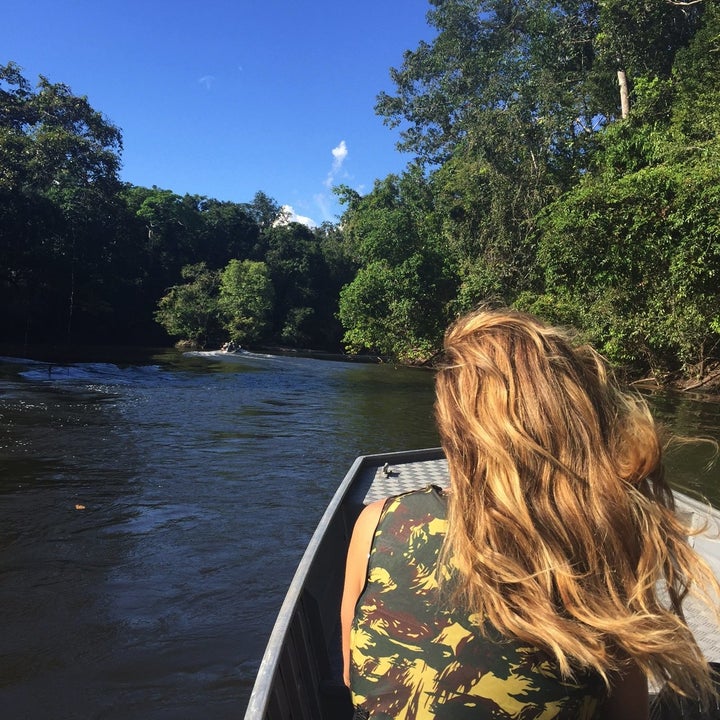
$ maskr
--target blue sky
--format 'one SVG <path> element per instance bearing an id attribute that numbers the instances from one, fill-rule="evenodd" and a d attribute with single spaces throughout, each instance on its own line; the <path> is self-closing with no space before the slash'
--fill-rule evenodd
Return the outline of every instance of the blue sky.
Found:
<path id="1" fill-rule="evenodd" d="M 423 0 L 385 0 L 292 2 L 288 0 L 208 0 L 204 3 L 181 0 L 114 0 L 32 0 L 14 3 L 0 25 L 0 65 L 15 60 L 33 86 L 39 74 L 68 85 L 122 130 L 124 140 L 122 179 L 130 183 L 246 203 L 260 190 L 314 222 L 335 221 L 340 210 L 329 187 L 344 182 L 362 193 L 370 190 L 374 180 L 402 170 L 409 159 L 395 149 L 399 131 L 387 128 L 373 110 L 378 91 L 393 89 L 388 70 L 401 65 L 403 52 L 433 35 L 424 18 L 430 5 Z"/>

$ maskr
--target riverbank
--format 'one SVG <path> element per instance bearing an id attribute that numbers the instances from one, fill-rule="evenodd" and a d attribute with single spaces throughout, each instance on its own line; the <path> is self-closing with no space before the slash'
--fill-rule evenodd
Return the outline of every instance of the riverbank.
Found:
<path id="1" fill-rule="evenodd" d="M 294 357 L 299 357 L 323 360 L 362 363 L 372 363 L 377 364 L 393 362 L 391 358 L 370 354 L 361 354 L 351 355 L 344 353 L 337 353 L 308 349 L 298 349 L 279 346 L 261 346 L 251 348 L 255 351 L 264 352 L 269 354 Z"/>
<path id="2" fill-rule="evenodd" d="M 720 398 L 720 362 L 714 361 L 706 364 L 701 368 L 689 368 L 684 372 L 680 371 L 670 372 L 661 375 L 653 374 L 641 377 L 633 377 L 632 373 L 622 368 L 618 369 L 619 374 L 624 374 L 627 383 L 635 387 L 643 387 L 660 390 L 672 390 L 683 393 L 696 393 L 708 396 Z"/>
<path id="3" fill-rule="evenodd" d="M 0 356 L 27 359 L 43 362 L 60 364 L 85 361 L 106 362 L 123 365 L 136 363 L 151 352 L 164 353 L 172 348 L 163 346 L 154 347 L 118 345 L 30 345 L 0 342 Z M 684 393 L 694 393 L 720 398 L 720 361 L 715 360 L 704 363 L 702 367 L 691 367 L 681 370 L 643 374 L 635 367 L 616 367 L 616 373 L 629 385 L 640 388 L 663 390 L 672 390 Z M 391 357 L 368 353 L 353 355 L 341 352 L 333 352 L 308 348 L 294 348 L 278 345 L 253 345 L 245 348 L 250 351 L 288 357 L 297 357 L 351 363 L 382 364 L 418 368 L 433 368 L 433 362 L 409 364 L 400 362 Z M 193 343 L 180 341 L 172 346 L 179 352 L 204 349 Z"/>

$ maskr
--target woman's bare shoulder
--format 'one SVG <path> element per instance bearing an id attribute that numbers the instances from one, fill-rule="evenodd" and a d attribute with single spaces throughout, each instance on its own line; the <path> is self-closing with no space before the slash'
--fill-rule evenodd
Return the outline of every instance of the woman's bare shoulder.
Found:
<path id="1" fill-rule="evenodd" d="M 356 529 L 358 526 L 364 530 L 370 527 L 374 530 L 377 525 L 383 510 L 388 500 L 385 498 L 370 503 L 363 508 L 356 522 Z"/>

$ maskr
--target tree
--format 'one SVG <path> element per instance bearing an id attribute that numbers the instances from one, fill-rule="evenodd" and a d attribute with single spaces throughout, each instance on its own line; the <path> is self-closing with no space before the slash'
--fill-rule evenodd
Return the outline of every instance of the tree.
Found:
<path id="1" fill-rule="evenodd" d="M 223 202 L 212 199 L 203 199 L 199 206 L 202 225 L 197 243 L 198 251 L 212 267 L 223 267 L 232 259 L 249 259 L 259 244 L 260 226 L 249 212 L 245 204 L 230 202 Z"/>
<path id="2" fill-rule="evenodd" d="M 246 206 L 250 216 L 257 224 L 262 232 L 271 228 L 280 221 L 287 220 L 286 214 L 283 210 L 282 206 L 275 200 L 262 191 L 258 191 L 255 195 L 251 203 Z"/>
<path id="3" fill-rule="evenodd" d="M 687 49 L 678 52 L 669 81 L 638 83 L 636 107 L 626 122 L 605 129 L 593 169 L 579 185 L 541 213 L 538 258 L 544 270 L 545 289 L 540 295 L 525 295 L 520 303 L 551 318 L 574 323 L 614 361 L 641 365 L 662 379 L 667 372 L 681 368 L 684 374 L 702 377 L 716 357 L 720 339 L 720 219 L 720 115 L 717 110 L 720 99 L 720 14 L 712 7 L 703 19 L 703 25 Z"/>
<path id="4" fill-rule="evenodd" d="M 268 328 L 273 309 L 274 291 L 265 262 L 232 259 L 220 274 L 220 293 L 218 305 L 223 326 L 227 330 L 230 340 L 237 343 L 252 343 L 258 341 Z"/>
<path id="5" fill-rule="evenodd" d="M 347 350 L 352 353 L 367 351 L 413 364 L 420 364 L 428 361 L 440 345 L 443 331 L 448 319 L 447 304 L 438 300 L 443 288 L 434 275 L 438 267 L 428 257 L 416 254 L 393 268 L 385 261 L 374 261 L 362 267 L 352 282 L 343 288 L 340 294 L 339 315 L 345 331 L 343 340 Z"/>
<path id="6" fill-rule="evenodd" d="M 716 282 L 720 272 L 720 221 L 716 210 L 720 172 L 696 161 L 645 168 L 612 182 L 602 179 L 587 183 L 550 207 L 543 217 L 539 257 L 545 269 L 545 292 L 536 304 L 526 306 L 535 311 L 555 308 L 550 319 L 574 323 L 612 361 L 648 367 L 659 376 L 676 367 L 678 359 L 685 369 L 703 368 L 717 342 L 720 325 L 720 293 Z"/>
<path id="7" fill-rule="evenodd" d="M 156 321 L 164 327 L 168 334 L 182 339 L 202 348 L 210 341 L 219 337 L 218 308 L 218 293 L 220 281 L 217 272 L 209 270 L 204 262 L 184 267 L 182 271 L 182 277 L 189 282 L 171 287 L 159 301 L 155 315 Z"/>
<path id="8" fill-rule="evenodd" d="M 337 352 L 342 348 L 342 326 L 338 319 L 339 303 L 339 295 L 342 288 L 353 279 L 358 267 L 351 254 L 345 232 L 339 224 L 324 223 L 313 230 L 323 261 L 323 277 L 319 279 L 315 305 L 313 340 L 317 347 Z"/>
<path id="9" fill-rule="evenodd" d="M 453 310 L 461 312 L 492 296 L 510 304 L 520 292 L 532 286 L 535 279 L 534 237 L 537 212 L 575 184 L 586 169 L 597 140 L 596 132 L 610 111 L 609 95 L 591 72 L 598 17 L 598 5 L 581 0 L 564 2 L 512 0 L 434 0 L 427 18 L 439 32 L 433 41 L 405 54 L 402 68 L 391 71 L 397 93 L 379 96 L 376 110 L 391 127 L 404 123 L 399 148 L 415 153 L 421 166 L 433 168 L 431 177 L 434 212 L 441 227 L 443 248 L 460 282 Z"/>
<path id="10" fill-rule="evenodd" d="M 107 246 L 114 234 L 118 213 L 116 194 L 120 186 L 117 175 L 122 145 L 121 132 L 101 114 L 92 108 L 85 97 L 75 96 L 65 84 L 54 84 L 41 75 L 36 90 L 23 78 L 19 66 L 12 63 L 0 68 L 0 189 L 8 216 L 17 218 L 19 213 L 26 214 L 28 226 L 14 225 L 0 264 L 6 267 L 2 291 L 11 307 L 19 307 L 21 297 L 28 308 L 24 326 L 47 334 L 54 340 L 69 339 L 77 318 L 88 320 L 107 308 L 106 289 L 99 280 L 106 272 Z M 30 208 L 38 208 L 42 219 L 38 222 Z"/>
<path id="11" fill-rule="evenodd" d="M 38 121 L 37 110 L 34 105 L 32 88 L 22 74 L 19 66 L 11 62 L 4 66 L 0 66 L 0 190 L 19 190 L 29 183 L 29 166 L 27 159 L 31 157 L 32 141 L 30 130 Z"/>
<path id="12" fill-rule="evenodd" d="M 501 129 L 510 130 L 518 145 L 525 144 L 542 164 L 549 152 L 564 174 L 583 168 L 595 132 L 619 114 L 618 82 L 624 87 L 640 78 L 668 77 L 676 51 L 685 46 L 694 33 L 707 2 L 676 3 L 659 0 L 634 4 L 619 0 L 430 0 L 428 23 L 438 31 L 432 42 L 421 42 L 416 50 L 405 52 L 402 67 L 390 70 L 396 93 L 380 93 L 376 110 L 390 127 L 402 126 L 400 148 L 415 154 L 422 162 L 441 163 L 449 158 L 458 144 L 471 135 L 491 153 Z M 496 124 L 496 118 L 505 115 L 512 121 Z"/>
<path id="13" fill-rule="evenodd" d="M 199 206 L 203 199 L 197 196 L 181 196 L 169 190 L 165 190 L 154 186 L 151 190 L 144 189 L 142 201 L 136 212 L 138 219 L 142 221 L 146 228 L 148 245 L 154 262 L 164 269 L 170 277 L 177 276 L 181 267 L 200 261 L 196 245 L 201 226 Z"/>
<path id="14" fill-rule="evenodd" d="M 465 312 L 490 297 L 511 304 L 517 294 L 533 286 L 536 277 L 535 238 L 537 214 L 542 208 L 561 194 L 561 189 L 553 181 L 547 169 L 534 162 L 530 153 L 518 154 L 513 163 L 490 162 L 475 151 L 471 143 L 467 142 L 458 147 L 451 158 L 432 174 L 431 181 L 435 212 L 442 230 L 443 251 L 459 278 L 458 294 L 454 304 L 454 312 Z M 501 140 L 497 150 L 500 155 L 504 146 Z"/>
<path id="15" fill-rule="evenodd" d="M 597 4 L 583 0 L 556 2 L 548 0 L 432 0 L 428 21 L 438 32 L 432 43 L 422 42 L 415 51 L 406 51 L 401 68 L 390 70 L 396 94 L 381 93 L 375 109 L 392 128 L 404 123 L 399 148 L 414 153 L 422 162 L 441 163 L 449 158 L 458 144 L 470 135 L 490 154 L 502 130 L 509 130 L 517 146 L 526 146 L 541 163 L 550 152 L 571 168 L 581 163 L 587 138 L 607 111 L 605 94 L 599 92 L 597 80 L 590 77 L 598 11 Z M 496 121 L 506 115 L 509 119 L 498 127 Z"/>
<path id="16" fill-rule="evenodd" d="M 342 220 L 347 243 L 361 266 L 355 278 L 340 293 L 339 316 L 345 332 L 344 343 L 351 352 L 366 350 L 412 362 L 423 362 L 433 354 L 440 341 L 449 317 L 449 303 L 454 294 L 456 278 L 442 247 L 442 238 L 433 209 L 431 187 L 416 166 L 401 176 L 389 176 L 384 180 L 376 182 L 372 192 L 362 198 L 351 196 L 352 201 Z"/>
<path id="17" fill-rule="evenodd" d="M 598 0 L 599 14 L 599 29 L 594 42 L 599 72 L 616 72 L 619 91 L 620 116 L 625 118 L 629 115 L 631 103 L 631 86 L 639 79 L 667 78 L 670 74 L 676 52 L 687 44 L 696 31 L 704 10 L 704 2 L 672 2 L 667 0 L 639 3 L 629 3 L 622 0 Z"/>
<path id="18" fill-rule="evenodd" d="M 305 345 L 318 334 L 318 303 L 327 275 L 327 269 L 318 239 L 311 229 L 300 223 L 293 222 L 286 224 L 279 224 L 265 231 L 263 236 L 266 249 L 265 260 L 275 292 L 275 304 L 272 324 L 275 335 L 282 343 L 296 346 Z"/>
<path id="19" fill-rule="evenodd" d="M 707 2 L 701 25 L 689 45 L 678 51 L 671 75 L 672 86 L 677 92 L 672 104 L 672 118 L 674 131 L 695 144 L 710 142 L 717 138 L 720 128 L 720 72 L 718 72 L 720 48 L 720 10 L 716 2 Z"/>

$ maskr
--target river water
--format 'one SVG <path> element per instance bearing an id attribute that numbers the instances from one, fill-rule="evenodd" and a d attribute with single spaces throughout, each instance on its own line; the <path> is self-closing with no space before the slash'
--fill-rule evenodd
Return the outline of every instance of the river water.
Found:
<path id="1" fill-rule="evenodd" d="M 432 375 L 423 370 L 260 355 L 216 356 L 163 350 L 124 363 L 88 362 L 58 365 L 5 358 L 0 363 L 0 708 L 7 719 L 217 720 L 242 717 L 265 644 L 286 589 L 305 546 L 336 487 L 358 454 L 438 445 L 432 419 Z M 720 436 L 720 401 L 710 398 L 663 395 L 651 399 L 658 417 L 682 434 Z M 687 446 L 670 460 L 675 480 L 720 504 L 720 470 L 706 467 L 714 454 L 709 447 Z"/>

